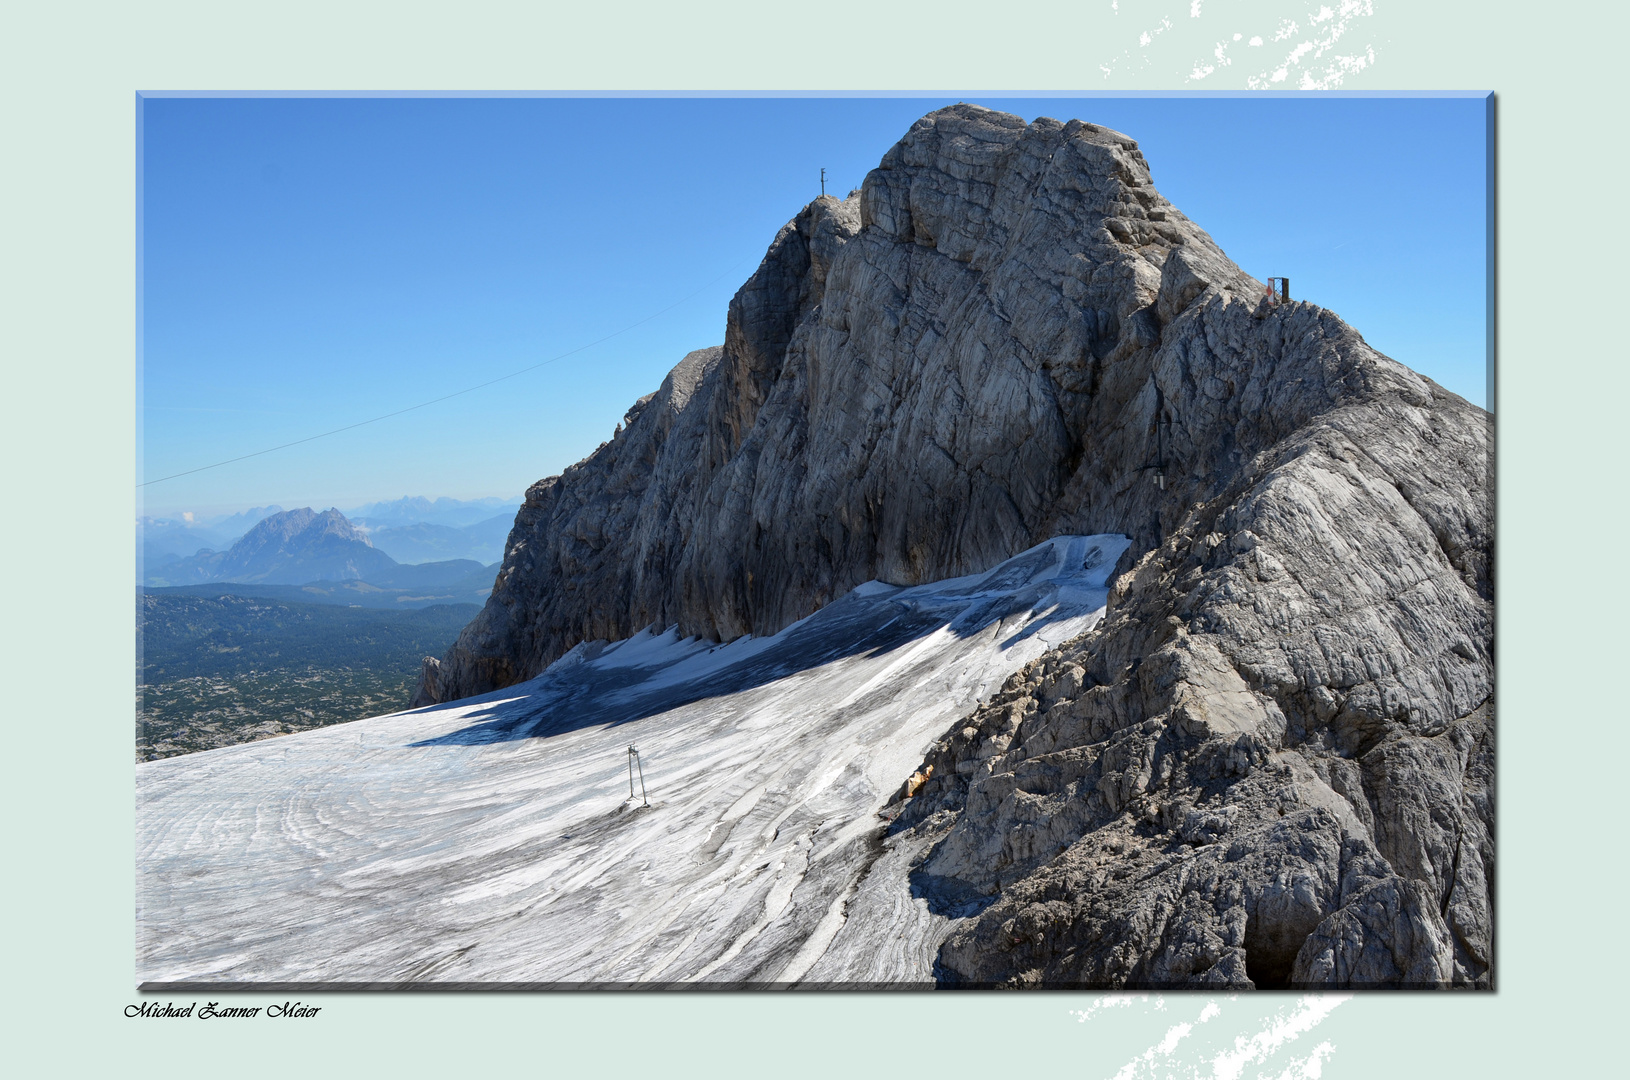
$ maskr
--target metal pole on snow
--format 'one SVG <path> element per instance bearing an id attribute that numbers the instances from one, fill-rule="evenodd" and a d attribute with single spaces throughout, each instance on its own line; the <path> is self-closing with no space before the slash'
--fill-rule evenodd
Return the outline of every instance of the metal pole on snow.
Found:
<path id="1" fill-rule="evenodd" d="M 630 795 L 630 801 L 633 797 L 634 791 L 634 771 L 638 767 L 640 784 L 640 793 L 642 800 L 642 805 L 649 806 L 643 774 L 643 765 L 638 750 L 634 745 L 630 744 L 628 748 Z"/>

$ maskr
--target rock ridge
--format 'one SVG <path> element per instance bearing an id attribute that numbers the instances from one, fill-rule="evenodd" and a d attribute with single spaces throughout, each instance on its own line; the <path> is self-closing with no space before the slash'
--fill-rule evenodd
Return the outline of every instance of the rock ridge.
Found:
<path id="1" fill-rule="evenodd" d="M 848 199 L 822 197 L 789 221 L 731 305 L 723 346 L 690 353 L 589 458 L 527 491 L 489 604 L 439 663 L 427 664 L 418 703 L 451 699 L 525 681 L 578 642 L 626 637 L 653 623 L 719 639 L 775 632 L 870 578 L 903 586 L 983 570 L 1056 534 L 1120 533 L 1130 538 L 1102 625 L 1032 663 L 938 743 L 917 771 L 932 776 L 892 822 L 890 843 L 927 847 L 913 873 L 921 894 L 964 914 L 939 953 L 942 980 L 967 986 L 1491 986 L 1493 963 L 1493 713 L 1491 423 L 1488 414 L 1375 351 L 1334 313 L 1309 302 L 1277 302 L 1155 189 L 1135 140 L 1090 123 L 1022 119 L 962 104 L 920 119 Z"/>
<path id="2" fill-rule="evenodd" d="M 488 609 L 442 663 L 439 700 L 479 693 L 531 677 L 578 641 L 625 637 L 654 622 L 717 638 L 773 633 L 867 579 L 910 585 L 987 567 L 1050 536 L 1070 531 L 1119 531 L 1151 543 L 1160 531 L 1140 466 L 1152 455 L 1155 382 L 1133 358 L 1159 340 L 1163 323 L 1207 292 L 1254 301 L 1263 287 L 1232 265 L 1206 234 L 1157 194 L 1135 141 L 1096 125 L 1019 118 L 964 104 L 924 117 L 847 199 L 817 198 L 779 232 L 760 266 L 731 302 L 724 346 L 689 354 L 656 394 L 635 404 L 615 437 L 578 465 L 531 488 L 506 548 L 506 564 Z M 1181 274 L 1163 270 L 1176 247 L 1185 247 Z"/>

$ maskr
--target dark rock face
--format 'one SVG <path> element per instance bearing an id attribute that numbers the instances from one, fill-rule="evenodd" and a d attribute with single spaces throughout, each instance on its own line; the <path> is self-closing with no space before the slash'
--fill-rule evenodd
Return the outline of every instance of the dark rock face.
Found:
<path id="1" fill-rule="evenodd" d="M 1492 959 L 1492 602 L 1488 414 L 1375 352 L 1333 313 L 1306 302 L 1277 303 L 1153 188 L 1135 142 L 1108 129 L 957 106 L 921 119 L 848 200 L 817 199 L 786 227 L 732 304 L 724 347 L 690 354 L 594 455 L 526 493 L 491 601 L 438 666 L 427 665 L 418 701 L 447 700 L 523 681 L 580 640 L 625 637 L 653 622 L 722 638 L 775 631 L 871 577 L 906 585 L 986 568 L 1054 534 L 1120 532 L 1133 539 L 1101 627 L 1034 663 L 933 751 L 933 776 L 892 827 L 944 832 L 919 869 L 925 891 L 986 900 L 945 942 L 940 967 L 947 982 L 1012 985 L 1489 985 Z"/>

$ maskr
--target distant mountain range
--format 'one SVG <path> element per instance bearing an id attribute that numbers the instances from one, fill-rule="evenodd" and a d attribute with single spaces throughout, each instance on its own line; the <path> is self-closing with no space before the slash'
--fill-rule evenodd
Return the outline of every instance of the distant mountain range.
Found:
<path id="1" fill-rule="evenodd" d="M 188 558 L 171 558 L 161 566 L 149 567 L 142 583 L 144 591 L 204 596 L 228 594 L 301 602 L 402 609 L 453 603 L 481 603 L 490 594 L 498 564 L 462 558 L 404 565 L 371 544 L 368 536 L 335 508 L 320 513 L 304 508 L 276 513 L 262 520 L 224 551 L 203 550 Z"/>
<path id="2" fill-rule="evenodd" d="M 225 551 L 203 550 L 189 558 L 168 563 L 147 575 L 147 584 L 174 584 L 228 581 L 297 584 L 313 581 L 359 579 L 388 573 L 398 567 L 394 559 L 377 549 L 336 508 L 320 513 L 307 508 L 273 514 L 259 522 Z"/>
<path id="3" fill-rule="evenodd" d="M 432 500 L 422 497 L 405 497 L 391 502 L 377 502 L 346 511 L 347 518 L 371 528 L 400 527 L 422 523 L 459 529 L 487 522 L 498 515 L 512 521 L 521 499 L 486 498 L 474 500 L 460 500 L 443 497 Z"/>
<path id="4" fill-rule="evenodd" d="M 198 519 L 189 514 L 173 518 L 142 517 L 138 519 L 138 534 L 142 544 L 145 561 L 150 565 L 156 565 L 193 555 L 202 550 L 224 550 L 261 520 L 284 510 L 281 506 L 271 505 L 255 508 L 231 515 L 205 519 Z"/>
<path id="5" fill-rule="evenodd" d="M 373 503 L 347 511 L 338 511 L 366 542 L 401 565 L 471 559 L 482 565 L 499 561 L 520 498 L 460 500 L 448 498 L 405 497 L 394 501 Z M 189 513 L 174 517 L 141 517 L 137 523 L 144 570 L 138 580 L 220 580 L 226 551 L 263 520 L 285 512 L 280 505 L 267 505 L 224 516 L 198 518 Z M 243 575 L 227 572 L 236 581 Z M 212 564 L 205 555 L 218 556 Z"/>
<path id="6" fill-rule="evenodd" d="M 378 519 L 362 518 L 353 520 L 378 549 L 387 552 L 400 563 L 418 563 L 451 559 L 474 559 L 484 563 L 501 561 L 504 545 L 514 520 L 514 509 L 467 526 L 457 527 L 425 521 L 396 525 L 379 524 Z"/>

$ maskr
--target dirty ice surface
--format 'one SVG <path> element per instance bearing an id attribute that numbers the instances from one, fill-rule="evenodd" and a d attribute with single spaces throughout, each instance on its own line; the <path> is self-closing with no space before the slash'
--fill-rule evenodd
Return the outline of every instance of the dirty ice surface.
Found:
<path id="1" fill-rule="evenodd" d="M 1128 541 L 1106 535 L 1055 538 L 981 574 L 907 589 L 871 581 L 775 636 L 720 645 L 648 631 L 620 643 L 580 645 L 533 681 L 477 698 L 138 765 L 138 977 L 142 982 L 738 983 L 866 984 L 932 982 L 934 955 L 952 923 L 912 894 L 909 866 L 922 852 L 897 849 L 878 814 L 934 741 L 1027 661 L 1093 626 L 1104 614 L 1106 578 Z M 628 745 L 638 745 L 650 806 L 629 797 Z"/>

